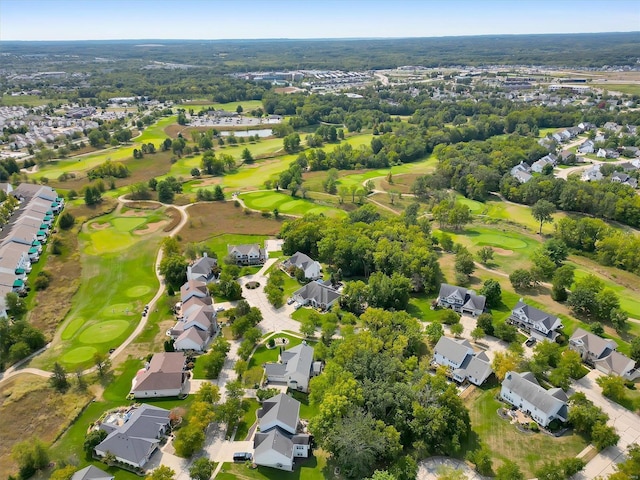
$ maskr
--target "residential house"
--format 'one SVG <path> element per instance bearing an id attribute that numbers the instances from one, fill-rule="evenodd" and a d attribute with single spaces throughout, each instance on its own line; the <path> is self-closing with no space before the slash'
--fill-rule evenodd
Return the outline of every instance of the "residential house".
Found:
<path id="1" fill-rule="evenodd" d="M 633 172 L 639 169 L 634 162 L 635 161 L 629 161 L 631 162 L 626 162 L 618 164 L 617 167 L 622 168 L 622 170 L 626 173 Z"/>
<path id="2" fill-rule="evenodd" d="M 311 436 L 301 431 L 299 415 L 300 402 L 282 393 L 264 401 L 261 408 L 258 412 L 258 431 L 254 436 L 254 451 L 253 460 L 256 465 L 269 467 L 292 472 L 294 466 L 295 458 L 308 458 L 311 444 Z"/>
<path id="3" fill-rule="evenodd" d="M 532 177 L 531 173 L 531 167 L 527 164 L 521 161 L 521 163 L 513 167 L 510 171 L 511 176 L 515 178 L 521 183 L 525 183 L 529 181 Z"/>
<path id="4" fill-rule="evenodd" d="M 198 280 L 188 280 L 181 288 L 180 292 L 181 294 L 181 301 L 184 303 L 188 301 L 191 297 L 204 298 L 210 295 L 209 294 L 206 283 Z"/>
<path id="5" fill-rule="evenodd" d="M 301 305 L 309 305 L 315 308 L 319 308 L 323 310 L 328 310 L 341 297 L 340 293 L 330 286 L 325 284 L 318 280 L 310 282 L 293 293 L 294 300 Z"/>
<path id="6" fill-rule="evenodd" d="M 617 133 L 618 132 L 622 130 L 622 126 L 621 126 L 614 122 L 607 122 L 603 125 L 603 129 L 606 130 L 612 131 Z"/>
<path id="7" fill-rule="evenodd" d="M 140 370 L 132 381 L 131 395 L 135 398 L 143 398 L 176 397 L 180 395 L 188 378 L 188 373 L 185 368 L 186 364 L 186 356 L 181 352 L 164 352 L 154 354 L 150 362 L 146 364 L 144 369 Z"/>
<path id="8" fill-rule="evenodd" d="M 550 154 L 541 158 L 535 162 L 531 166 L 531 170 L 537 173 L 541 173 L 546 165 L 551 165 L 554 167 L 556 166 L 557 160 L 555 156 Z"/>
<path id="9" fill-rule="evenodd" d="M 635 367 L 635 361 L 628 357 L 616 351 L 612 351 L 609 355 L 594 362 L 594 365 L 596 369 L 608 375 L 617 375 L 632 381 L 640 377 L 640 372 Z"/>
<path id="10" fill-rule="evenodd" d="M 260 265 L 265 263 L 267 257 L 265 249 L 261 248 L 259 244 L 246 244 L 242 245 L 228 245 L 228 255 L 234 259 L 238 265 Z"/>
<path id="11" fill-rule="evenodd" d="M 565 141 L 565 137 L 558 132 L 554 133 L 550 136 L 558 143 L 561 143 Z"/>
<path id="12" fill-rule="evenodd" d="M 535 338 L 539 340 L 544 340 L 555 341 L 559 334 L 557 330 L 563 327 L 561 321 L 555 316 L 538 309 L 525 303 L 521 298 L 513 309 L 508 321 L 529 332 Z"/>
<path id="13" fill-rule="evenodd" d="M 442 336 L 436 344 L 434 351 L 433 362 L 438 365 L 449 367 L 451 375 L 456 381 L 461 383 L 467 380 L 475 385 L 479 386 L 483 384 L 489 376 L 493 373 L 489 359 L 484 352 L 476 354 L 468 340 L 457 340 Z"/>
<path id="14" fill-rule="evenodd" d="M 190 328 L 181 332 L 174 339 L 174 349 L 177 351 L 185 351 L 204 352 L 211 338 L 212 337 L 205 332 L 197 328 Z"/>
<path id="15" fill-rule="evenodd" d="M 611 177 L 611 181 L 615 183 L 619 183 L 628 185 L 633 188 L 637 188 L 638 182 L 636 178 L 630 177 L 627 173 L 621 172 L 614 172 Z"/>
<path id="16" fill-rule="evenodd" d="M 305 278 L 315 280 L 322 277 L 322 268 L 319 262 L 315 261 L 305 254 L 300 252 L 297 252 L 282 263 L 282 267 L 287 270 L 293 267 L 300 269 L 304 272 Z"/>
<path id="17" fill-rule="evenodd" d="M 147 463 L 163 438 L 167 435 L 170 429 L 169 410 L 160 408 L 146 404 L 142 404 L 138 407 L 134 407 L 124 415 L 110 414 L 98 427 L 107 432 L 107 437 L 94 448 L 96 455 L 103 457 L 108 453 L 113 454 L 117 460 L 133 467 L 143 468 Z"/>
<path id="18" fill-rule="evenodd" d="M 571 156 L 576 156 L 569 150 L 562 150 L 559 155 L 559 159 L 562 164 L 566 164 Z"/>
<path id="19" fill-rule="evenodd" d="M 600 171 L 601 164 L 596 164 L 591 167 L 583 171 L 581 178 L 582 181 L 601 181 L 604 177 Z"/>
<path id="20" fill-rule="evenodd" d="M 471 315 L 475 317 L 483 313 L 486 301 L 486 297 L 482 295 L 476 295 L 474 291 L 465 288 L 442 283 L 440 289 L 437 299 L 437 305 L 444 308 L 450 308 L 459 313 Z"/>
<path id="21" fill-rule="evenodd" d="M 566 422 L 568 418 L 568 399 L 564 391 L 558 388 L 547 390 L 540 386 L 532 372 L 519 373 L 510 371 L 506 375 L 501 388 L 501 398 L 528 415 L 541 426 L 546 427 L 554 420 Z"/>
<path id="22" fill-rule="evenodd" d="M 587 140 L 581 144 L 578 148 L 577 150 L 579 153 L 586 154 L 591 154 L 595 152 L 595 145 L 593 141 L 591 140 Z"/>
<path id="23" fill-rule="evenodd" d="M 90 465 L 74 473 L 70 480 L 113 480 L 114 476 L 92 465 Z"/>
<path id="24" fill-rule="evenodd" d="M 586 331 L 578 327 L 569 340 L 569 348 L 580 354 L 583 361 L 588 364 L 594 365 L 597 360 L 604 358 L 611 354 L 617 347 L 617 343 L 610 339 L 606 339 Z"/>
<path id="25" fill-rule="evenodd" d="M 620 155 L 617 150 L 611 149 L 605 149 L 601 148 L 597 150 L 596 156 L 599 158 L 603 158 L 612 159 L 619 158 Z"/>
<path id="26" fill-rule="evenodd" d="M 193 280 L 208 283 L 214 279 L 214 268 L 217 267 L 217 258 L 209 257 L 205 251 L 202 257 L 197 260 L 187 267 L 187 280 Z"/>
<path id="27" fill-rule="evenodd" d="M 296 346 L 282 352 L 279 363 L 266 363 L 265 366 L 266 377 L 269 382 L 285 383 L 289 388 L 304 392 L 308 392 L 309 381 L 311 377 L 320 373 L 321 367 L 320 362 L 313 362 L 314 348 L 304 342 Z"/>
<path id="28" fill-rule="evenodd" d="M 174 348 L 178 351 L 192 351 L 201 352 L 205 351 L 212 337 L 218 330 L 217 315 L 213 305 L 213 301 L 204 282 L 197 280 L 188 280 L 181 288 L 181 303 L 177 322 L 167 333 L 174 341 Z"/>

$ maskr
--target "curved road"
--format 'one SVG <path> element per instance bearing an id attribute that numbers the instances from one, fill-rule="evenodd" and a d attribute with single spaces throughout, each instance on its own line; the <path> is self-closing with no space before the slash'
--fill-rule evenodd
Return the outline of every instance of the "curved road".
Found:
<path id="1" fill-rule="evenodd" d="M 25 364 L 48 349 L 52 344 L 48 345 L 27 357 L 6 370 L 4 373 L 0 374 L 0 385 L 15 376 L 22 374 L 29 374 L 50 378 L 52 372 L 30 367 L 20 368 Z M 148 316 L 142 316 L 136 328 L 123 343 L 108 356 L 112 361 L 130 345 L 146 326 L 148 320 Z M 154 266 L 154 271 L 159 283 L 159 287 L 155 295 L 148 303 L 150 311 L 163 294 L 166 288 L 163 280 L 159 272 L 159 267 L 163 257 L 163 251 L 160 247 Z M 181 216 L 181 220 L 168 235 L 171 237 L 175 235 L 184 227 L 188 219 L 186 210 L 189 205 L 181 206 L 172 205 L 172 207 L 179 211 Z M 120 205 L 136 201 L 125 199 L 124 195 L 118 198 Z M 81 372 L 87 374 L 94 372 L 97 367 L 92 367 Z M 148 202 L 166 205 L 159 202 L 149 201 Z"/>

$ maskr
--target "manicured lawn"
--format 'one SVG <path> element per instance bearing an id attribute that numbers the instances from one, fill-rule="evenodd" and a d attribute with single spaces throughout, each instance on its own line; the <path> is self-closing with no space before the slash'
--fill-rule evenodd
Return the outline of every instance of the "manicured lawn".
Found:
<path id="1" fill-rule="evenodd" d="M 256 421 L 256 411 L 261 407 L 258 401 L 254 399 L 243 399 L 243 402 L 247 403 L 249 407 L 245 413 L 242 419 L 239 423 L 236 431 L 235 440 L 240 441 L 244 441 L 248 434 L 250 428 Z"/>
<path id="2" fill-rule="evenodd" d="M 206 242 L 216 254 L 218 259 L 224 259 L 228 254 L 227 246 L 230 245 L 257 243 L 264 247 L 264 241 L 269 237 L 265 235 L 245 235 L 223 234 L 214 237 Z"/>
<path id="3" fill-rule="evenodd" d="M 22 105 L 30 107 L 46 105 L 49 103 L 58 104 L 64 103 L 67 101 L 63 99 L 59 99 L 53 100 L 54 99 L 41 98 L 37 96 L 31 95 L 22 95 L 18 96 L 6 95 L 2 95 L 0 98 L 0 105 L 5 106 L 20 106 Z"/>
<path id="4" fill-rule="evenodd" d="M 249 362 L 249 368 L 262 365 L 268 362 L 277 362 L 279 357 L 280 350 L 276 347 L 271 349 L 267 348 L 266 344 L 261 344 L 256 350 Z M 300 344 L 303 340 L 299 338 L 282 333 L 277 333 L 272 338 L 276 339 L 281 338 L 285 338 L 289 339 L 289 343 L 285 346 L 285 350 Z"/>
<path id="5" fill-rule="evenodd" d="M 194 380 L 195 379 L 205 379 L 207 378 L 205 374 L 204 366 L 204 362 L 202 361 L 203 355 L 199 355 L 201 356 L 196 357 L 196 359 L 194 367 L 192 371 Z"/>
<path id="6" fill-rule="evenodd" d="M 308 420 L 314 417 L 319 414 L 319 407 L 310 405 L 308 395 L 304 393 L 290 389 L 289 394 L 301 403 L 300 410 L 300 417 L 304 419 Z"/>
<path id="7" fill-rule="evenodd" d="M 159 212 L 147 211 L 148 217 L 131 217 L 112 213 L 90 222 L 79 235 L 81 256 L 82 276 L 80 287 L 74 296 L 71 309 L 60 329 L 60 341 L 33 362 L 39 367 L 50 368 L 54 361 L 60 361 L 67 369 L 90 366 L 95 352 L 105 353 L 111 348 L 117 347 L 133 330 L 140 320 L 142 308 L 150 299 L 158 287 L 153 267 L 162 232 L 145 235 L 134 234 L 134 230 L 147 223 L 149 219 L 158 219 Z"/>
<path id="8" fill-rule="evenodd" d="M 216 477 L 216 479 L 223 480 L 235 480 L 239 479 L 248 480 L 279 480 L 283 479 L 292 480 L 319 480 L 332 479 L 336 478 L 327 463 L 327 454 L 320 450 L 314 450 L 314 456 L 306 461 L 292 472 L 288 472 L 266 467 L 259 467 L 255 469 L 250 468 L 243 464 L 228 463 L 224 463 L 221 471 Z"/>
<path id="9" fill-rule="evenodd" d="M 520 432 L 507 421 L 500 418 L 496 412 L 502 405 L 495 397 L 499 392 L 499 387 L 485 390 L 478 389 L 469 396 L 465 401 L 470 411 L 471 423 L 473 432 L 471 438 L 464 446 L 466 451 L 476 449 L 479 441 L 491 450 L 494 470 L 504 461 L 508 459 L 519 465 L 526 478 L 533 478 L 533 472 L 545 462 L 576 456 L 581 451 L 588 445 L 582 437 L 575 434 L 567 434 L 558 438 L 552 437 L 543 433 L 525 434 Z"/>
<path id="10" fill-rule="evenodd" d="M 261 191 L 242 194 L 239 196 L 245 203 L 247 207 L 252 209 L 270 212 L 277 208 L 280 213 L 293 215 L 318 214 L 322 214 L 332 217 L 346 217 L 346 212 L 337 208 L 320 205 L 310 200 L 293 197 L 287 194 L 275 191 Z"/>

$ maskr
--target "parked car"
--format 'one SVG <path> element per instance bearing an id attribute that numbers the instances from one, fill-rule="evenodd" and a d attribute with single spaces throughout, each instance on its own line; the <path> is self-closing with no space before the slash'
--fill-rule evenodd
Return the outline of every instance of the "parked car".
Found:
<path id="1" fill-rule="evenodd" d="M 534 337 L 530 337 L 525 343 L 525 345 L 529 347 L 533 346 L 536 342 L 536 339 Z"/>
<path id="2" fill-rule="evenodd" d="M 223 306 L 219 306 L 217 307 L 216 308 L 216 312 L 221 312 L 225 310 L 225 307 Z"/>
<path id="3" fill-rule="evenodd" d="M 233 461 L 236 462 L 241 462 L 250 461 L 252 458 L 252 454 L 248 452 L 237 452 L 233 454 Z"/>
<path id="4" fill-rule="evenodd" d="M 294 297 L 293 299 L 292 297 L 287 300 L 287 305 L 290 305 L 295 302 Z"/>

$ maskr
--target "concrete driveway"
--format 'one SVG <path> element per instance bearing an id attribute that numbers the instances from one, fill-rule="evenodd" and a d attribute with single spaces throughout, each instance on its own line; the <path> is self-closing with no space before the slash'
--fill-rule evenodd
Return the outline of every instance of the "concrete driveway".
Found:
<path id="1" fill-rule="evenodd" d="M 473 317 L 465 315 L 462 315 L 460 321 L 464 329 L 460 339 L 468 339 L 475 348 L 484 351 L 492 362 L 496 352 L 501 352 L 507 350 L 509 344 L 495 337 L 489 336 L 485 336 L 476 343 L 471 338 L 471 331 L 476 329 L 477 319 Z M 453 336 L 448 325 L 443 325 L 446 335 L 453 337 Z"/>
<path id="2" fill-rule="evenodd" d="M 615 464 L 620 463 L 625 459 L 624 455 L 629 445 L 636 443 L 640 444 L 640 417 L 606 398 L 602 394 L 601 388 L 596 383 L 596 379 L 604 374 L 592 369 L 586 376 L 572 384 L 572 388 L 568 392 L 569 396 L 576 392 L 583 392 L 586 397 L 610 416 L 608 424 L 614 427 L 620 436 L 618 445 L 606 449 L 596 455 L 587 465 L 583 471 L 574 476 L 574 480 L 590 480 L 600 476 L 604 478 L 608 475 L 615 472 Z"/>

